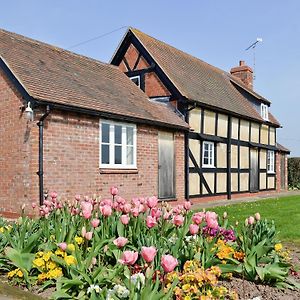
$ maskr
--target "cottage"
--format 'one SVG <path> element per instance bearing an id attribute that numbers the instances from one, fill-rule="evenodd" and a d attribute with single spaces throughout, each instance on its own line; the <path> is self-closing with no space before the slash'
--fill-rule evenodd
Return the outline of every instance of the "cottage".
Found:
<path id="1" fill-rule="evenodd" d="M 57 191 L 61 197 L 71 199 L 77 194 L 98 194 L 108 196 L 109 186 L 118 185 L 123 197 L 158 195 L 162 198 L 184 199 L 184 133 L 189 127 L 175 107 L 170 104 L 150 100 L 119 68 L 37 41 L 0 29 L 0 212 L 2 216 L 15 217 L 24 203 L 28 208 L 33 200 L 42 203 L 48 191 Z"/>
<path id="2" fill-rule="evenodd" d="M 154 101 L 160 103 L 170 103 L 183 115 L 186 121 L 190 126 L 190 131 L 185 134 L 185 197 L 199 201 L 248 196 L 252 193 L 264 193 L 287 188 L 286 173 L 286 156 L 288 150 L 284 151 L 276 145 L 276 130 L 281 126 L 270 111 L 270 101 L 253 91 L 253 71 L 242 60 L 238 67 L 232 68 L 230 73 L 223 71 L 148 35 L 136 29 L 130 28 L 125 35 L 113 57 L 111 63 L 117 66 L 139 87 Z"/>

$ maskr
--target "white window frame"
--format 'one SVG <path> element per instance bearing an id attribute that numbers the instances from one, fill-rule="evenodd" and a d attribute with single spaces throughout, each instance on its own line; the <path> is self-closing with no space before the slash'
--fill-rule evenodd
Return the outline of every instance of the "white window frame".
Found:
<path id="1" fill-rule="evenodd" d="M 137 129 L 135 124 L 130 123 L 118 122 L 103 119 L 99 121 L 99 165 L 101 169 L 136 169 L 137 167 L 136 163 L 137 159 Z M 115 143 L 115 137 L 114 126 L 116 125 L 122 126 L 121 144 L 122 150 L 122 164 L 115 164 L 115 145 L 120 145 Z M 101 153 L 102 145 L 103 144 L 109 145 L 109 164 L 102 164 L 102 157 Z M 110 126 L 109 131 L 109 143 L 102 142 L 102 124 L 107 124 Z M 127 126 L 133 128 L 133 145 L 127 145 L 126 136 L 126 130 Z M 127 156 L 127 147 L 133 147 L 133 164 L 126 164 Z"/>
<path id="2" fill-rule="evenodd" d="M 136 85 L 140 88 L 141 83 L 141 79 L 140 75 L 135 76 L 129 77 L 131 81 L 132 80 L 133 82 L 134 79 L 138 79 L 138 85 Z"/>
<path id="3" fill-rule="evenodd" d="M 261 104 L 261 115 L 264 120 L 268 121 L 268 106 L 265 104 Z"/>
<path id="4" fill-rule="evenodd" d="M 267 173 L 275 173 L 275 152 L 271 150 L 268 150 L 267 153 Z"/>
<path id="5" fill-rule="evenodd" d="M 215 149 L 214 144 L 214 142 L 203 141 L 202 146 L 202 167 L 210 168 L 214 168 L 215 167 L 214 154 Z M 204 163 L 204 159 L 205 159 L 204 155 L 205 151 L 205 145 L 208 145 L 208 159 L 209 163 L 207 164 Z"/>

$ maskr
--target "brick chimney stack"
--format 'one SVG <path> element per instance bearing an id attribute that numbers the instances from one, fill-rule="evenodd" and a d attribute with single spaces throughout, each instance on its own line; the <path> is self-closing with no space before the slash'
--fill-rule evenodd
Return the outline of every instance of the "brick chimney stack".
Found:
<path id="1" fill-rule="evenodd" d="M 230 73 L 234 76 L 238 78 L 248 87 L 252 89 L 253 89 L 253 70 L 249 66 L 245 65 L 245 61 L 240 61 L 238 67 L 235 67 L 230 70 Z"/>

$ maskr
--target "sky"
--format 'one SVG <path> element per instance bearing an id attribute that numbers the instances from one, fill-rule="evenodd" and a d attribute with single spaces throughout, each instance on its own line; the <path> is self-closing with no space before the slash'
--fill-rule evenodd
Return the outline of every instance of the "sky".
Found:
<path id="1" fill-rule="evenodd" d="M 70 50 L 105 62 L 109 61 L 126 30 L 123 28 L 94 40 L 76 47 L 72 46 L 110 32 L 125 26 L 133 26 L 148 34 L 166 42 L 215 66 L 227 71 L 238 64 L 239 60 L 245 60 L 248 65 L 254 67 L 254 55 L 253 50 L 244 50 L 258 38 L 262 38 L 263 42 L 258 44 L 255 51 L 255 74 L 254 89 L 273 103 L 270 110 L 282 124 L 283 128 L 278 130 L 278 141 L 292 151 L 290 156 L 300 156 L 300 0 L 253 0 L 249 1 L 233 0 L 188 0 L 184 1 L 176 0 L 128 1 L 74 0 L 54 0 L 50 1 L 40 0 L 11 0 L 1 2 L 0 21 L 1 28 L 11 31 Z"/>

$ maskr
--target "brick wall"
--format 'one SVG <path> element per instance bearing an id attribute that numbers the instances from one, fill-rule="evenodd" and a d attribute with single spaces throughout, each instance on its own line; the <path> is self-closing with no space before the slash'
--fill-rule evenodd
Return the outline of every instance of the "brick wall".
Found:
<path id="1" fill-rule="evenodd" d="M 145 93 L 146 93 L 148 97 L 165 96 L 170 96 L 170 93 L 158 77 L 155 72 L 145 73 Z M 143 56 L 141 56 L 137 65 L 136 64 L 137 60 L 138 60 L 139 54 L 138 50 L 131 44 L 128 48 L 124 56 L 128 65 L 132 71 L 133 70 L 140 70 L 145 69 L 149 67 L 149 65 L 146 61 Z M 122 60 L 119 66 L 119 67 L 121 71 L 125 72 L 129 71 L 125 64 L 123 60 Z M 136 65 L 136 69 L 134 69 L 135 65 Z"/>
<path id="2" fill-rule="evenodd" d="M 96 194 L 105 197 L 109 197 L 109 189 L 113 184 L 119 187 L 121 195 L 125 198 L 154 195 L 158 193 L 158 128 L 142 125 L 137 125 L 137 171 L 99 170 L 99 118 L 80 114 L 57 111 L 52 111 L 45 122 L 44 133 L 44 188 L 50 191 L 56 190 L 63 199 L 73 199 L 75 194 L 90 195 Z M 20 109 L 22 105 L 21 97 L 4 75 L 0 72 L 0 211 L 1 215 L 12 217 L 21 212 L 20 207 L 25 203 L 30 213 L 30 205 L 32 201 L 38 202 L 39 196 L 37 170 L 38 172 L 38 128 L 36 124 L 43 111 L 35 112 L 35 118 L 34 122 L 28 122 Z M 176 132 L 175 137 L 176 161 L 176 195 L 178 199 L 183 199 L 184 195 L 184 141 L 183 134 Z"/>
<path id="3" fill-rule="evenodd" d="M 99 169 L 99 119 L 94 117 L 84 116 L 72 113 L 62 113 L 57 111 L 51 113 L 47 121 L 44 136 L 44 183 L 45 189 L 51 190 L 55 190 L 64 198 L 73 198 L 76 193 L 91 195 L 96 194 L 105 197 L 109 197 L 109 188 L 113 185 L 118 186 L 122 197 L 130 199 L 135 196 L 142 196 L 157 195 L 158 185 L 158 128 L 141 125 L 137 125 L 137 170 L 115 170 Z M 183 160 L 184 142 L 182 134 L 176 134 L 176 153 L 177 163 L 176 170 L 181 179 L 183 178 L 184 167 Z M 184 198 L 184 182 L 178 179 L 177 186 L 177 197 Z"/>
<path id="4" fill-rule="evenodd" d="M 20 108 L 23 104 L 19 94 L 0 70 L 0 157 L 0 214 L 11 212 L 20 212 L 21 205 L 30 201 L 32 190 L 31 179 L 32 181 L 32 175 L 31 155 L 33 147 L 31 139 L 33 124 L 27 121 Z"/>

